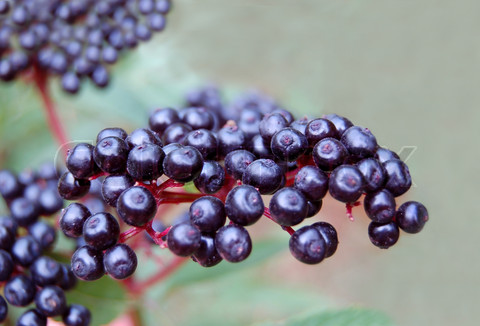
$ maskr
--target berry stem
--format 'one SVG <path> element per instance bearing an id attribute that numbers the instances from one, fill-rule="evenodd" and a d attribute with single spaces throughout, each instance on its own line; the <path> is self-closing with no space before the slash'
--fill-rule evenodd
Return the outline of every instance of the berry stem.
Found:
<path id="1" fill-rule="evenodd" d="M 66 146 L 69 142 L 65 132 L 63 128 L 56 110 L 55 105 L 52 99 L 48 90 L 47 84 L 48 78 L 47 74 L 35 64 L 33 66 L 33 78 L 36 86 L 40 94 L 45 112 L 50 131 L 57 142 L 59 146 L 65 157 L 67 156 L 67 152 L 68 150 Z"/>
<path id="2" fill-rule="evenodd" d="M 120 234 L 118 242 L 120 243 L 124 243 L 129 239 L 144 231 L 144 228 L 142 227 L 133 227 L 125 231 Z"/>
<path id="3" fill-rule="evenodd" d="M 182 187 L 185 185 L 182 183 L 180 183 L 172 179 L 169 179 L 165 181 L 160 185 L 156 187 L 156 194 L 157 196 L 163 191 L 168 188 L 173 188 Z"/>
<path id="4" fill-rule="evenodd" d="M 167 248 L 167 244 L 166 243 L 162 238 L 163 237 L 166 235 L 167 235 L 171 228 L 171 226 L 165 229 L 164 231 L 160 232 L 155 231 L 152 227 L 152 223 L 148 223 L 146 227 L 146 230 L 147 232 L 156 244 L 162 248 Z"/>
<path id="5" fill-rule="evenodd" d="M 358 201 L 354 203 L 347 203 L 346 206 L 346 214 L 350 221 L 354 222 L 355 219 L 353 215 L 353 208 L 360 205 L 361 203 Z"/>
<path id="6" fill-rule="evenodd" d="M 269 210 L 269 208 L 265 207 L 264 210 L 264 216 L 265 216 L 274 222 L 278 224 L 276 221 L 274 221 Z M 281 226 L 281 228 L 285 231 L 289 233 L 289 235 L 291 235 L 296 232 L 295 231 L 293 228 L 286 226 Z"/>

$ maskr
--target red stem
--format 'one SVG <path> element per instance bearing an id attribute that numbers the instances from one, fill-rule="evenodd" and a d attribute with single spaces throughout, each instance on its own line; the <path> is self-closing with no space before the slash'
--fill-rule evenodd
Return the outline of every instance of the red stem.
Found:
<path id="1" fill-rule="evenodd" d="M 350 221 L 354 222 L 355 218 L 354 220 L 353 212 L 353 208 L 360 205 L 361 203 L 358 201 L 354 203 L 347 203 L 346 206 L 346 214 Z"/>
<path id="2" fill-rule="evenodd" d="M 268 218 L 274 222 L 278 224 L 272 217 L 270 212 L 269 209 L 270 208 L 265 207 L 264 210 L 264 215 Z M 281 226 L 281 228 L 285 231 L 289 233 L 289 235 L 291 235 L 296 232 L 295 231 L 294 229 L 288 226 Z"/>

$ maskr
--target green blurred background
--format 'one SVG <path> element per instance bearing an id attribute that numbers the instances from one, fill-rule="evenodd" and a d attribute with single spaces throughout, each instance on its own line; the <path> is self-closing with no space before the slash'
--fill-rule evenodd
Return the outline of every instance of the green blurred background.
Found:
<path id="1" fill-rule="evenodd" d="M 480 25 L 480 1 L 411 0 L 296 0 L 177 0 L 166 31 L 126 57 L 113 68 L 113 82 L 107 91 L 97 91 L 87 85 L 77 97 L 66 96 L 59 91 L 57 79 L 51 84 L 63 121 L 72 140 L 91 141 L 101 128 L 120 125 L 129 131 L 147 124 L 148 111 L 157 106 L 181 106 L 184 91 L 205 82 L 213 82 L 223 87 L 229 97 L 244 89 L 257 88 L 275 97 L 299 117 L 306 114 L 313 116 L 334 112 L 349 117 L 354 123 L 370 128 L 382 145 L 398 151 L 404 146 L 417 147 L 408 162 L 416 186 L 400 201 L 419 200 L 429 208 L 430 220 L 421 234 L 402 235 L 397 245 L 386 252 L 370 245 L 366 230 L 368 222 L 360 207 L 354 210 L 357 220 L 353 223 L 348 221 L 340 204 L 327 200 L 318 217 L 337 226 L 341 243 L 334 257 L 317 266 L 306 266 L 295 261 L 287 251 L 288 237 L 267 221 L 253 227 L 254 255 L 251 262 L 234 265 L 223 263 L 216 269 L 201 270 L 192 264 L 141 303 L 147 324 L 178 325 L 273 325 L 294 315 L 302 315 L 351 307 L 372 309 L 380 313 L 350 309 L 344 325 L 478 325 L 479 319 L 474 312 L 478 305 L 479 278 L 478 239 L 480 223 L 477 206 L 478 186 L 480 99 L 480 43 L 477 36 Z M 56 146 L 46 128 L 40 102 L 32 86 L 18 83 L 0 85 L 0 167 L 20 170 L 54 158 Z M 319 325 L 319 320 L 296 322 L 294 317 L 292 325 Z M 342 325 L 328 316 L 323 321 L 325 325 Z"/>

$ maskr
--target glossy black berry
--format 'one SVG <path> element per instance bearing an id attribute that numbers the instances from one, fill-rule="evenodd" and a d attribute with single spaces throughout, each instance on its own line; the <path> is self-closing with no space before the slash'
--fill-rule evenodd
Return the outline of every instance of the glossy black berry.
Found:
<path id="1" fill-rule="evenodd" d="M 37 221 L 40 211 L 38 205 L 23 197 L 20 197 L 13 200 L 10 205 L 10 212 L 12 216 L 15 220 L 20 226 L 27 226 Z"/>
<path id="2" fill-rule="evenodd" d="M 313 224 L 312 223 L 312 227 L 316 228 L 322 236 L 325 242 L 326 246 L 325 258 L 332 256 L 335 252 L 338 246 L 338 238 L 336 230 L 332 225 L 326 222 L 318 222 Z"/>
<path id="3" fill-rule="evenodd" d="M 319 141 L 325 138 L 338 138 L 338 133 L 336 128 L 334 124 L 330 121 L 322 118 L 318 118 L 310 121 L 306 126 L 305 135 L 311 148 Z"/>
<path id="4" fill-rule="evenodd" d="M 8 216 L 0 216 L 0 226 L 3 226 L 10 230 L 11 233 L 15 235 L 17 233 L 18 225 L 18 224 L 12 217 Z"/>
<path id="5" fill-rule="evenodd" d="M 62 275 L 62 267 L 60 263 L 51 258 L 47 256 L 41 256 L 33 262 L 30 268 L 31 277 L 35 284 L 39 286 L 52 285 L 56 284 Z"/>
<path id="6" fill-rule="evenodd" d="M 227 125 L 222 128 L 217 132 L 218 146 L 218 155 L 221 157 L 225 157 L 229 153 L 235 150 L 242 149 L 246 148 L 246 139 L 244 134 L 242 130 L 237 127 L 239 126 L 233 125 Z"/>
<path id="7" fill-rule="evenodd" d="M 93 156 L 96 163 L 102 171 L 113 174 L 117 174 L 121 173 L 125 171 L 129 148 L 125 141 L 119 138 L 115 137 L 106 137 L 99 141 L 95 147 Z"/>
<path id="8" fill-rule="evenodd" d="M 124 244 L 118 244 L 106 250 L 104 256 L 104 264 L 105 272 L 115 279 L 123 279 L 127 278 L 132 275 L 135 271 L 137 267 L 137 257 L 135 253 L 128 245 Z"/>
<path id="9" fill-rule="evenodd" d="M 172 151 L 176 149 L 183 148 L 184 146 L 184 145 L 177 143 L 171 143 L 167 145 L 166 145 L 162 148 L 165 154 L 166 155 Z"/>
<path id="10" fill-rule="evenodd" d="M 61 315 L 65 311 L 67 307 L 66 299 L 64 291 L 60 288 L 56 286 L 48 285 L 43 288 L 36 293 L 35 300 L 36 308 L 45 316 L 49 317 Z"/>
<path id="11" fill-rule="evenodd" d="M 279 224 L 283 226 L 293 226 L 302 222 L 307 216 L 308 211 L 307 200 L 303 194 L 298 189 L 287 187 L 277 191 L 271 199 L 269 206 L 272 219 Z"/>
<path id="12" fill-rule="evenodd" d="M 112 207 L 116 207 L 116 205 L 118 198 L 122 192 L 131 187 L 136 183 L 129 175 L 110 175 L 105 178 L 102 184 L 101 189 L 102 196 L 105 202 Z"/>
<path id="13" fill-rule="evenodd" d="M 414 201 L 408 201 L 399 207 L 396 213 L 395 220 L 398 226 L 404 231 L 408 233 L 417 233 L 421 231 L 429 218 L 427 209 L 424 205 L 418 202 Z"/>
<path id="14" fill-rule="evenodd" d="M 85 307 L 81 305 L 75 304 L 71 304 L 73 305 L 68 306 L 62 316 L 63 323 L 67 326 L 86 326 L 90 325 L 91 319 L 91 314 L 89 310 Z"/>
<path id="15" fill-rule="evenodd" d="M 188 133 L 192 131 L 192 127 L 184 123 L 179 122 L 171 125 L 167 127 L 164 131 L 162 135 L 162 141 L 164 145 L 167 145 L 173 143 L 183 143 L 184 140 Z"/>
<path id="16" fill-rule="evenodd" d="M 325 257 L 327 250 L 327 246 L 323 237 L 316 227 L 310 226 L 304 226 L 293 233 L 289 241 L 289 247 L 290 251 L 294 258 L 304 263 L 309 264 L 316 264 L 321 262 Z"/>
<path id="17" fill-rule="evenodd" d="M 252 244 L 250 236 L 248 232 L 244 227 L 237 225 L 230 224 L 219 229 L 215 237 L 215 245 L 220 256 L 227 261 L 233 263 L 240 262 L 244 260 L 250 255 L 252 248 Z"/>
<path id="18" fill-rule="evenodd" d="M 126 131 L 124 129 L 115 127 L 113 128 L 106 128 L 100 131 L 97 136 L 96 140 L 97 144 L 103 139 L 109 137 L 115 137 L 124 140 L 126 139 L 128 135 Z"/>
<path id="19" fill-rule="evenodd" d="M 182 110 L 181 118 L 182 122 L 183 122 L 192 127 L 193 130 L 201 129 L 205 129 L 209 130 L 213 128 L 214 124 L 214 119 L 212 113 L 205 108 L 201 107 L 193 107 Z"/>
<path id="20" fill-rule="evenodd" d="M 103 257 L 103 253 L 88 246 L 82 246 L 75 251 L 72 257 L 71 262 L 71 269 L 75 276 L 80 279 L 86 281 L 92 281 L 101 278 L 104 274 Z"/>
<path id="21" fill-rule="evenodd" d="M 12 246 L 15 241 L 15 233 L 13 233 L 11 229 L 6 227 L 7 226 L 0 225 L 0 249 L 9 250 Z"/>
<path id="22" fill-rule="evenodd" d="M 238 180 L 241 180 L 244 172 L 248 165 L 257 159 L 254 154 L 246 150 L 236 150 L 227 154 L 224 159 L 226 172 L 234 178 Z"/>
<path id="23" fill-rule="evenodd" d="M 397 159 L 393 159 L 383 163 L 386 173 L 386 178 L 385 189 L 389 190 L 396 198 L 409 190 L 412 184 L 410 173 L 407 165 L 402 161 Z"/>
<path id="24" fill-rule="evenodd" d="M 98 250 L 104 250 L 114 245 L 118 240 L 120 232 L 120 227 L 115 217 L 108 213 L 104 212 L 102 213 L 98 213 L 91 216 L 86 220 L 83 226 L 83 236 L 87 244 L 92 247 Z"/>
<path id="25" fill-rule="evenodd" d="M 275 157 L 271 151 L 270 142 L 263 139 L 261 135 L 257 134 L 259 135 L 254 136 L 250 142 L 248 147 L 251 152 L 258 158 L 270 159 L 274 159 Z"/>
<path id="26" fill-rule="evenodd" d="M 35 285 L 32 280 L 28 277 L 24 275 L 18 275 L 13 277 L 5 284 L 4 291 L 4 296 L 8 303 L 14 306 L 18 306 L 23 307 L 29 305 L 33 301 L 36 291 Z"/>
<path id="27" fill-rule="evenodd" d="M 142 226 L 152 220 L 157 210 L 157 205 L 154 197 L 145 187 L 135 186 L 126 190 L 119 196 L 116 207 L 118 214 L 122 219 L 126 223 L 133 226 Z"/>
<path id="28" fill-rule="evenodd" d="M 19 182 L 15 174 L 10 171 L 6 170 L 0 170 L 0 194 L 6 199 L 13 199 L 21 194 L 23 188 Z"/>
<path id="29" fill-rule="evenodd" d="M 150 130 L 145 128 L 139 128 L 130 133 L 125 140 L 129 147 L 129 149 L 133 149 L 135 147 L 147 144 L 153 144 L 162 147 L 162 143 L 158 135 Z"/>
<path id="30" fill-rule="evenodd" d="M 245 226 L 252 225 L 260 219 L 264 212 L 264 204 L 261 195 L 254 187 L 247 185 L 241 185 L 232 189 L 227 196 L 225 203 L 225 210 L 228 217 L 231 221 L 239 225 Z"/>
<path id="31" fill-rule="evenodd" d="M 323 117 L 326 119 L 332 122 L 335 126 L 337 130 L 338 136 L 339 137 L 341 137 L 345 131 L 349 128 L 353 126 L 353 123 L 348 119 L 342 116 L 340 116 L 336 114 L 329 114 Z"/>
<path id="32" fill-rule="evenodd" d="M 200 231 L 205 233 L 214 232 L 224 225 L 226 221 L 225 207 L 222 201 L 216 197 L 210 196 L 204 196 L 194 201 L 191 205 L 189 211 L 190 219 L 192 224 L 197 227 Z"/>
<path id="33" fill-rule="evenodd" d="M 292 128 L 300 132 L 305 135 L 306 133 L 306 128 L 307 124 L 311 121 L 306 117 L 305 117 L 298 120 L 296 120 L 291 123 L 290 124 L 290 128 Z"/>
<path id="34" fill-rule="evenodd" d="M 192 259 L 199 264 L 204 267 L 211 267 L 216 265 L 222 261 L 223 259 L 218 252 L 215 245 L 215 240 L 214 236 L 207 234 L 202 234 L 200 241 L 200 246 L 195 252 L 192 256 Z"/>
<path id="35" fill-rule="evenodd" d="M 307 203 L 307 218 L 315 216 L 320 211 L 323 204 L 323 200 L 313 201 L 308 200 Z"/>
<path id="36" fill-rule="evenodd" d="M 85 143 L 79 143 L 71 150 L 69 152 L 66 162 L 67 169 L 71 172 L 74 177 L 78 179 L 86 179 L 90 177 L 99 172 L 99 170 L 93 158 L 93 152 L 94 148 L 92 145 Z"/>
<path id="37" fill-rule="evenodd" d="M 194 184 L 199 191 L 206 194 L 212 194 L 217 192 L 223 187 L 225 178 L 225 173 L 224 169 L 218 162 L 214 161 L 205 161 L 199 176 L 194 180 Z"/>
<path id="38" fill-rule="evenodd" d="M 238 123 L 238 127 L 242 130 L 246 138 L 247 139 L 251 139 L 259 133 L 259 124 L 263 117 L 263 114 L 257 110 L 251 108 L 247 108 L 241 111 L 240 116 Z"/>
<path id="39" fill-rule="evenodd" d="M 210 130 L 204 129 L 199 129 L 189 132 L 182 143 L 185 145 L 194 147 L 199 150 L 205 160 L 214 160 L 217 156 L 217 139 L 214 134 Z"/>
<path id="40" fill-rule="evenodd" d="M 167 237 L 167 241 L 168 247 L 175 255 L 185 257 L 189 256 L 195 253 L 199 249 L 200 245 L 201 233 L 196 227 L 189 223 L 181 223 L 173 226 L 168 233 Z"/>
<path id="41" fill-rule="evenodd" d="M 380 162 L 373 158 L 368 158 L 360 161 L 356 165 L 364 177 L 365 181 L 366 181 L 365 186 L 365 192 L 374 192 L 382 189 L 386 181 L 387 174 L 383 166 Z"/>
<path id="42" fill-rule="evenodd" d="M 61 287 L 64 290 L 68 290 L 73 289 L 76 285 L 78 280 L 72 271 L 70 266 L 62 264 L 61 267 L 61 275 L 59 279 L 57 281 L 57 285 Z"/>
<path id="43" fill-rule="evenodd" d="M 37 221 L 37 222 L 29 226 L 28 229 L 29 234 L 38 242 L 43 250 L 51 248 L 54 243 L 56 239 L 56 231 L 54 227 L 47 223 L 42 221 Z"/>
<path id="44" fill-rule="evenodd" d="M 392 222 L 384 224 L 383 223 L 371 222 L 368 228 L 368 234 L 371 242 L 376 246 L 382 249 L 387 249 L 392 246 L 398 241 L 400 233 L 399 234 L 399 229 L 396 223 Z"/>
<path id="45" fill-rule="evenodd" d="M 396 205 L 394 197 L 388 190 L 383 189 L 373 193 L 369 193 L 365 196 L 364 203 L 364 208 L 367 215 L 372 221 L 380 223 L 387 223 L 392 221 L 395 216 L 396 209 Z"/>
<path id="46" fill-rule="evenodd" d="M 357 201 L 363 193 L 365 185 L 365 181 L 363 176 L 358 168 L 354 166 L 350 165 L 342 165 L 333 170 L 329 179 L 329 192 L 332 197 L 339 201 L 346 203 L 351 203 Z"/>
<path id="47" fill-rule="evenodd" d="M 269 143 L 274 135 L 274 134 L 288 126 L 289 124 L 282 114 L 278 113 L 271 113 L 264 116 L 259 125 L 259 131 L 261 136 Z"/>
<path id="48" fill-rule="evenodd" d="M 10 277 L 13 271 L 14 267 L 14 263 L 12 258 L 10 254 L 6 251 L 2 249 L 0 249 L 0 282 L 7 281 Z"/>
<path id="49" fill-rule="evenodd" d="M 8 307 L 7 303 L 3 297 L 4 296 L 0 296 L 0 323 L 4 322 L 6 319 L 8 315 Z"/>
<path id="50" fill-rule="evenodd" d="M 299 170 L 295 177 L 294 186 L 296 189 L 300 190 L 307 199 L 313 201 L 317 201 L 322 199 L 326 194 L 328 190 L 328 175 L 324 172 L 316 167 L 312 166 L 305 166 Z"/>
<path id="51" fill-rule="evenodd" d="M 89 211 L 87 207 L 82 204 L 78 203 L 71 203 L 63 212 L 60 219 L 60 227 L 64 234 L 69 237 L 81 237 L 83 230 L 83 225 L 87 218 L 91 216 L 91 212 Z"/>
<path id="52" fill-rule="evenodd" d="M 185 146 L 182 148 L 176 149 L 167 154 L 163 162 L 163 168 L 165 175 L 174 180 L 181 182 L 187 182 L 192 181 L 199 175 L 202 170 L 203 166 L 203 159 L 201 154 L 196 148 L 189 146 Z"/>
<path id="53" fill-rule="evenodd" d="M 148 144 L 139 145 L 133 148 L 128 155 L 127 166 L 127 171 L 132 178 L 139 181 L 146 181 L 155 180 L 163 174 L 163 169 L 162 165 L 165 154 L 159 145 Z"/>
<path id="54" fill-rule="evenodd" d="M 42 249 L 39 243 L 30 235 L 26 235 L 17 239 L 13 245 L 11 249 L 11 254 L 16 264 L 18 264 L 24 267 L 29 267 L 41 254 Z"/>
<path id="55" fill-rule="evenodd" d="M 398 155 L 394 152 L 390 150 L 385 148 L 379 147 L 375 153 L 374 157 L 381 163 L 384 163 L 390 160 L 396 159 L 400 159 Z"/>
<path id="56" fill-rule="evenodd" d="M 175 123 L 180 122 L 180 119 L 176 110 L 171 108 L 160 108 L 162 109 L 157 109 L 150 114 L 149 121 L 149 125 L 150 129 L 158 133 L 158 134 L 162 134 L 169 126 Z"/>
<path id="57" fill-rule="evenodd" d="M 274 154 L 277 159 L 288 162 L 295 161 L 307 150 L 308 146 L 308 142 L 306 137 L 300 132 L 292 128 L 284 128 L 273 135 L 270 145 L 272 153 Z"/>
<path id="58" fill-rule="evenodd" d="M 376 139 L 369 129 L 364 128 L 357 126 L 353 126 L 346 130 L 341 137 L 341 141 L 351 155 L 356 158 L 359 159 L 370 157 L 374 155 L 378 147 Z"/>
<path id="59" fill-rule="evenodd" d="M 54 214 L 63 208 L 64 203 L 58 192 L 57 188 L 53 184 L 52 186 L 48 185 L 48 186 L 40 191 L 37 201 L 37 203 L 39 210 L 39 214 L 46 216 L 49 216 Z"/>
<path id="60" fill-rule="evenodd" d="M 272 160 L 268 159 L 258 159 L 253 162 L 246 168 L 242 178 L 243 184 L 250 185 L 258 189 L 261 194 L 270 194 L 276 191 L 280 186 L 282 182 L 282 178 L 284 177 L 281 167 Z"/>
<path id="61" fill-rule="evenodd" d="M 75 200 L 80 198 L 87 194 L 89 190 L 90 186 L 90 181 L 85 179 L 77 179 L 69 172 L 65 172 L 60 178 L 58 182 L 58 191 L 61 197 L 67 200 Z"/>
<path id="62" fill-rule="evenodd" d="M 330 171 L 337 167 L 345 162 L 348 157 L 348 152 L 344 145 L 338 140 L 333 138 L 324 138 L 317 143 L 314 147 L 312 153 L 313 159 L 316 165 L 321 169 L 325 171 Z"/>

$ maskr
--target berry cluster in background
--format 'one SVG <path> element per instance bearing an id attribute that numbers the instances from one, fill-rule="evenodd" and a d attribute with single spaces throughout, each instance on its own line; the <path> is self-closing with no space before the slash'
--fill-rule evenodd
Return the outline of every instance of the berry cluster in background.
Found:
<path id="1" fill-rule="evenodd" d="M 165 16 L 170 10 L 170 0 L 71 0 L 67 1 L 53 0 L 28 0 L 16 1 L 0 0 L 0 79 L 7 81 L 12 80 L 25 71 L 32 67 L 45 75 L 60 75 L 62 88 L 69 93 L 77 93 L 80 87 L 82 79 L 88 78 L 97 86 L 103 88 L 109 83 L 108 65 L 114 64 L 121 53 L 136 47 L 141 42 L 148 41 L 153 33 L 162 31 L 165 26 Z"/>

